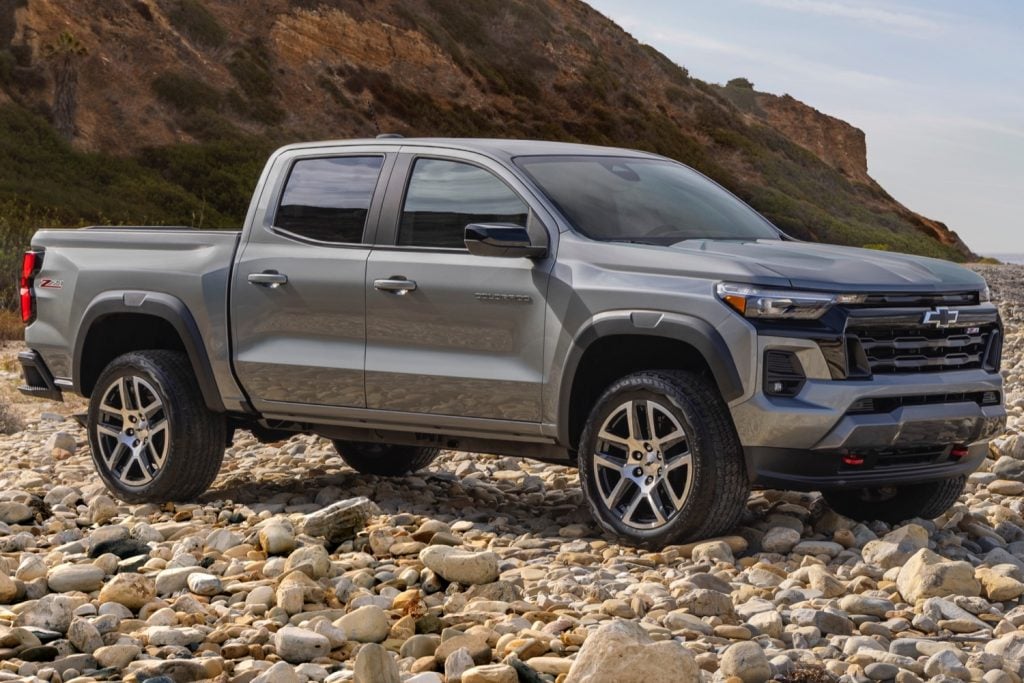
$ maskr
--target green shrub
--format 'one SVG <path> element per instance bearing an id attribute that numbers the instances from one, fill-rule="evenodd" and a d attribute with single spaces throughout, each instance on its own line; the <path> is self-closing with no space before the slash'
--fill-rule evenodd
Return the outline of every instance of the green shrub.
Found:
<path id="1" fill-rule="evenodd" d="M 218 90 L 198 79 L 187 74 L 171 72 L 165 72 L 156 77 L 151 84 L 153 90 L 159 99 L 168 104 L 180 112 L 191 114 L 203 109 L 218 110 L 224 98 Z"/>
<path id="2" fill-rule="evenodd" d="M 206 7 L 201 0 L 178 0 L 167 16 L 174 27 L 193 41 L 203 46 L 213 48 L 221 47 L 227 40 L 227 32 L 220 24 L 216 18 Z"/>
<path id="3" fill-rule="evenodd" d="M 741 77 L 731 79 L 727 82 L 726 87 L 733 88 L 738 88 L 750 90 L 754 90 L 754 84 L 746 78 Z"/>

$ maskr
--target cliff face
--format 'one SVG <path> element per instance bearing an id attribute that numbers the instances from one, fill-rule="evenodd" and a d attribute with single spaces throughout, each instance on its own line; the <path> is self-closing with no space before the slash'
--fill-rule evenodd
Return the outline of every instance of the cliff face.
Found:
<path id="1" fill-rule="evenodd" d="M 777 96 L 758 92 L 756 99 L 758 106 L 766 113 L 766 122 L 800 145 L 808 149 L 821 159 L 848 177 L 858 182 L 870 183 L 867 166 L 865 133 L 846 122 L 827 115 L 787 95 Z"/>
<path id="2" fill-rule="evenodd" d="M 798 237 L 903 250 L 961 259 L 971 254 L 955 234 L 901 206 L 868 177 L 863 132 L 793 99 L 703 83 L 581 2 L 567 0 L 77 0 L 0 0 L 0 101 L 48 115 L 53 101 L 53 44 L 66 31 L 88 51 L 74 60 L 79 83 L 75 148 L 124 155 L 176 143 L 210 143 L 231 133 L 273 143 L 324 137 L 339 138 L 387 133 L 548 138 L 635 147 L 662 153 L 695 166 L 744 198 L 783 228 Z"/>

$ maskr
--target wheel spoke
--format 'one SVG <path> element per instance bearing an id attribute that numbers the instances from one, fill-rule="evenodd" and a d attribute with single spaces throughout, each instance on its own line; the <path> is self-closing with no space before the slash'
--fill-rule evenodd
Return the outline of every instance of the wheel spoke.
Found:
<path id="1" fill-rule="evenodd" d="M 672 486 L 671 482 L 667 478 L 660 483 L 658 488 L 663 488 L 668 495 L 668 497 L 672 504 L 674 510 L 678 510 L 682 508 L 685 498 L 685 493 L 683 497 L 678 496 Z"/>
<path id="2" fill-rule="evenodd" d="M 130 452 L 127 446 L 119 441 L 113 449 L 105 459 L 105 462 L 108 468 L 113 471 L 117 469 L 117 465 L 123 458 L 123 453 Z"/>
<path id="3" fill-rule="evenodd" d="M 594 455 L 594 461 L 595 465 L 613 470 L 617 472 L 621 472 L 625 464 L 623 461 L 616 460 L 607 454 L 599 453 Z"/>
<path id="4" fill-rule="evenodd" d="M 110 437 L 116 439 L 120 439 L 121 434 L 120 430 L 116 429 L 112 426 L 104 424 L 100 424 L 96 426 L 97 432 L 101 435 Z"/>
<path id="5" fill-rule="evenodd" d="M 671 472 L 681 467 L 685 466 L 689 467 L 692 462 L 692 455 L 688 452 L 678 455 L 666 462 L 666 472 Z"/>
<path id="6" fill-rule="evenodd" d="M 131 411 L 134 408 L 131 404 L 130 395 L 127 384 L 126 378 L 120 378 L 117 385 L 117 389 L 123 412 Z"/>
<path id="7" fill-rule="evenodd" d="M 598 435 L 598 439 L 601 441 L 618 446 L 628 451 L 629 449 L 629 440 L 610 433 L 607 429 L 602 429 Z"/>
<path id="8" fill-rule="evenodd" d="M 163 466 L 164 456 L 162 453 L 158 452 L 152 441 L 149 441 L 146 445 L 146 450 L 148 451 L 150 460 L 156 469 L 158 469 Z"/>
<path id="9" fill-rule="evenodd" d="M 675 429 L 670 433 L 658 439 L 658 444 L 661 450 L 665 452 L 673 446 L 686 439 L 686 433 L 680 428 L 675 426 Z"/>
<path id="10" fill-rule="evenodd" d="M 648 400 L 646 404 L 647 424 L 648 431 L 647 440 L 651 441 L 655 441 L 659 438 L 657 436 L 656 419 L 656 411 L 658 408 L 657 404 L 653 401 Z"/>
<path id="11" fill-rule="evenodd" d="M 639 487 L 636 487 L 633 497 L 626 509 L 621 516 L 622 521 L 628 524 L 630 524 L 635 513 L 639 505 L 644 499 L 644 497 Z"/>
<path id="12" fill-rule="evenodd" d="M 132 390 L 133 408 L 137 410 L 141 410 L 143 403 L 139 378 L 133 376 L 132 381 Z"/>
<path id="13" fill-rule="evenodd" d="M 637 441 L 642 440 L 643 436 L 640 429 L 639 412 L 638 410 L 639 406 L 639 401 L 631 401 L 626 407 L 627 417 L 627 421 L 629 432 L 629 438 Z"/>
<path id="14" fill-rule="evenodd" d="M 166 418 L 163 418 L 150 426 L 149 430 L 149 434 L 151 439 L 158 434 L 166 431 L 168 426 L 168 422 Z"/>
<path id="15" fill-rule="evenodd" d="M 615 485 L 610 493 L 606 496 L 602 495 L 603 500 L 609 509 L 613 509 L 625 491 L 631 483 L 626 477 L 620 477 L 619 481 Z"/>
<path id="16" fill-rule="evenodd" d="M 662 505 L 660 496 L 657 486 L 646 495 L 646 499 L 655 516 L 656 521 L 658 526 L 665 524 L 666 519 L 662 510 Z"/>

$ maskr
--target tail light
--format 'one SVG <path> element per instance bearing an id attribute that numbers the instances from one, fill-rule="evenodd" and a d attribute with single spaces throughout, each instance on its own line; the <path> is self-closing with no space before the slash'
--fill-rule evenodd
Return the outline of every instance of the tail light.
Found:
<path id="1" fill-rule="evenodd" d="M 23 257 L 20 284 L 20 299 L 22 320 L 27 325 L 34 321 L 36 315 L 33 282 L 34 278 L 40 270 L 42 265 L 42 252 L 26 251 Z"/>

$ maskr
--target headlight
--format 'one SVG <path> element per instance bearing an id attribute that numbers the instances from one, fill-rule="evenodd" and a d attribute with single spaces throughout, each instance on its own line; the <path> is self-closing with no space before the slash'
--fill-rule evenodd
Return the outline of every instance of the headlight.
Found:
<path id="1" fill-rule="evenodd" d="M 991 295 L 991 291 L 987 283 L 984 288 L 979 293 L 979 303 L 986 303 L 991 302 L 992 298 Z"/>
<path id="2" fill-rule="evenodd" d="M 769 319 L 818 319 L 834 305 L 863 303 L 866 299 L 866 295 L 837 294 L 805 291 L 764 289 L 748 285 L 721 283 L 717 285 L 717 295 L 728 305 L 746 318 Z"/>

